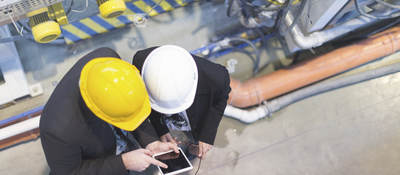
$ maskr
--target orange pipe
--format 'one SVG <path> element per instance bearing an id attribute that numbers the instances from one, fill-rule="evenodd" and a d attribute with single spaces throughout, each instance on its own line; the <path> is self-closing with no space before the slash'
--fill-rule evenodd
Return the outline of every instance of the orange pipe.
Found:
<path id="1" fill-rule="evenodd" d="M 20 143 L 32 140 L 38 138 L 40 134 L 40 132 L 39 128 L 37 128 L 32 130 L 16 135 L 6 139 L 0 140 L 0 150 L 7 148 Z"/>
<path id="2" fill-rule="evenodd" d="M 303 63 L 287 69 L 282 69 L 261 77 L 254 78 L 242 83 L 239 81 L 231 78 L 230 87 L 231 85 L 232 90 L 229 96 L 228 103 L 234 106 L 243 108 L 259 104 L 263 101 L 289 92 L 334 75 L 366 63 L 384 56 L 392 54 L 400 49 L 400 26 L 397 26 L 375 35 L 365 40 L 355 44 L 338 49 Z"/>

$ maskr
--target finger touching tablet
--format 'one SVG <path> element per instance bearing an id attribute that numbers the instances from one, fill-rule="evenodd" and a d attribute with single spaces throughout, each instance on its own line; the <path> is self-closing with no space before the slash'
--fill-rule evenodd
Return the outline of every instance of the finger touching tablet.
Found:
<path id="1" fill-rule="evenodd" d="M 173 175 L 181 173 L 192 170 L 193 168 L 190 162 L 187 158 L 186 156 L 181 149 L 182 148 L 178 148 L 180 153 L 176 153 L 172 150 L 171 150 L 167 152 L 160 153 L 153 155 L 154 158 L 159 161 L 169 166 L 167 167 L 169 168 L 163 168 L 158 166 L 158 168 L 162 174 L 163 175 Z"/>

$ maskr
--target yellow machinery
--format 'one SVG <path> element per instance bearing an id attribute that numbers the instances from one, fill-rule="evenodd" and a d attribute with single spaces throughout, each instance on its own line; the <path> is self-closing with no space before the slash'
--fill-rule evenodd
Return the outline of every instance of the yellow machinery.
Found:
<path id="1" fill-rule="evenodd" d="M 68 24 L 68 20 L 62 4 L 62 0 L 9 0 L 5 2 L 0 0 L 0 26 L 9 23 L 14 23 L 16 21 L 25 17 L 29 17 L 29 25 L 32 29 L 32 34 L 36 42 L 41 43 L 47 43 L 52 41 L 56 39 L 60 36 L 61 32 L 60 25 Z M 98 5 L 101 16 L 105 18 L 113 18 L 118 16 L 122 14 L 126 10 L 125 1 L 123 0 L 97 0 L 97 5 Z"/>
<path id="2" fill-rule="evenodd" d="M 126 6 L 124 0 L 96 0 L 99 8 L 100 14 L 105 18 L 111 18 L 116 17 L 120 15 L 126 10 Z"/>
<path id="3" fill-rule="evenodd" d="M 56 21 L 52 20 L 49 16 L 48 8 L 42 8 L 28 13 L 27 15 L 29 18 L 29 24 L 32 30 L 32 33 L 36 42 L 43 43 L 47 43 L 52 41 L 58 38 L 61 33 L 61 30 L 59 25 Z"/>

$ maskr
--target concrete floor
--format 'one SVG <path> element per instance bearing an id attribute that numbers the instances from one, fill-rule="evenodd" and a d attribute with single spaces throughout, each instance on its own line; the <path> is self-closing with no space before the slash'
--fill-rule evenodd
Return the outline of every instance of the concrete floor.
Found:
<path id="1" fill-rule="evenodd" d="M 391 75 L 312 97 L 292 105 L 273 115 L 271 119 L 264 119 L 250 125 L 244 124 L 229 118 L 223 118 L 218 131 L 215 146 L 201 164 L 201 168 L 198 174 L 222 175 L 229 174 L 236 174 L 305 175 L 351 175 L 356 174 L 377 175 L 400 175 L 400 134 L 400 107 L 400 92 L 398 88 L 400 84 L 400 74 Z M 155 18 L 161 22 L 149 21 L 146 27 L 138 28 L 133 27 L 120 29 L 68 47 L 42 45 L 34 44 L 29 41 L 17 42 L 17 46 L 30 84 L 40 82 L 44 88 L 45 92 L 42 96 L 20 100 L 16 105 L 0 110 L 0 117 L 8 117 L 44 104 L 59 80 L 64 74 L 82 55 L 98 47 L 107 46 L 116 50 L 124 60 L 130 61 L 136 50 L 155 45 L 170 44 L 180 45 L 189 50 L 195 49 L 206 43 L 210 37 L 215 35 L 225 28 L 238 23 L 234 20 L 227 24 L 223 4 L 206 3 L 201 5 L 195 4 Z M 48 169 L 39 140 L 35 140 L 18 145 L 0 152 L 0 174 L 20 175 L 24 174 L 41 175 L 48 174 Z M 239 55 L 231 54 L 216 61 L 224 65 L 227 59 L 235 58 L 239 60 L 240 66 L 233 76 L 240 79 L 248 79 L 251 68 L 250 63 Z M 283 59 L 283 51 L 277 47 L 263 53 L 263 61 L 278 59 L 284 66 L 291 61 Z M 400 61 L 400 54 L 396 54 L 346 74 L 362 70 L 369 69 Z M 275 67 L 270 65 L 263 73 L 271 72 Z M 194 170 L 189 174 L 193 174 L 197 169 L 198 161 L 194 161 Z"/>

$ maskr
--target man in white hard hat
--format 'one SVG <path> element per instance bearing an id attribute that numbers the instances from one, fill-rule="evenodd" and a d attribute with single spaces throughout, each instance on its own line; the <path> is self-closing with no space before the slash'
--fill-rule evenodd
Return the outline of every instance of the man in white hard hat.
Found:
<path id="1" fill-rule="evenodd" d="M 154 47 L 139 51 L 135 54 L 132 64 L 136 66 L 140 71 L 148 92 L 152 109 L 149 119 L 157 131 L 162 141 L 167 142 L 169 141 L 176 142 L 174 138 L 170 134 L 169 130 L 190 131 L 195 141 L 198 141 L 198 145 L 197 156 L 201 158 L 212 148 L 220 121 L 223 115 L 231 88 L 229 87 L 230 81 L 228 72 L 224 67 L 197 56 L 191 54 L 181 47 L 173 45 L 166 45 L 159 47 Z"/>

